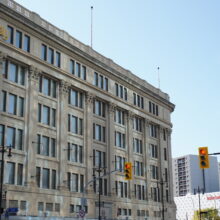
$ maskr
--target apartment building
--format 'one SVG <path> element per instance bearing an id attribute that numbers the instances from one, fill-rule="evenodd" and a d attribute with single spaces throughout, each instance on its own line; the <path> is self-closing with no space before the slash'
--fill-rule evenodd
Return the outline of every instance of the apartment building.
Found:
<path id="1" fill-rule="evenodd" d="M 200 169 L 199 164 L 199 160 L 198 155 L 185 155 L 187 156 L 178 157 L 173 159 L 173 176 L 174 196 L 176 197 L 180 196 L 184 196 L 188 194 L 194 194 L 195 189 L 199 189 L 197 188 L 200 187 L 200 189 L 204 189 L 204 185 L 202 169 Z M 207 193 L 210 192 L 215 192 L 219 191 L 219 181 L 218 164 L 217 157 L 213 156 L 209 156 L 210 166 L 210 168 L 204 170 L 205 184 L 205 190 Z"/>
<path id="2" fill-rule="evenodd" d="M 99 213 L 99 204 L 101 204 L 101 215 L 103 219 L 161 219 L 163 213 L 166 219 L 175 219 L 175 206 L 173 198 L 171 147 L 171 138 L 172 124 L 170 118 L 175 106 L 170 101 L 168 95 L 92 49 L 43 19 L 37 14 L 10 0 L 0 0 L 0 130 L 0 146 L 11 148 L 12 157 L 5 156 L 4 184 L 3 193 L 7 192 L 4 203 L 5 208 L 18 207 L 18 216 L 45 216 L 49 219 L 55 217 L 60 220 L 64 217 L 78 218 L 81 209 L 86 211 L 86 219 L 98 218 Z M 132 162 L 133 168 L 133 177 L 131 181 L 126 181 L 124 177 L 124 161 Z M 87 198 L 87 203 L 83 202 L 82 198 Z M 102 178 L 97 180 L 100 171 Z"/>

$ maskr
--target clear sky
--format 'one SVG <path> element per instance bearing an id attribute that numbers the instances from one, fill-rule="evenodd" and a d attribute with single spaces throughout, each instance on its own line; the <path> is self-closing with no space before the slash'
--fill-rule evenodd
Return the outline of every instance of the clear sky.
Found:
<path id="1" fill-rule="evenodd" d="M 171 100 L 176 106 L 174 113 L 172 113 L 173 130 L 172 135 L 172 147 L 173 157 L 180 156 L 187 154 L 197 154 L 199 146 L 209 146 L 209 153 L 216 152 L 220 152 L 220 145 L 218 141 L 220 133 L 220 93 L 220 0 L 214 0 L 102 0 L 16 0 L 23 6 L 37 13 L 42 17 L 59 28 L 65 30 L 74 37 L 84 43 L 90 46 L 90 7 L 93 6 L 93 48 L 97 51 L 105 56 L 110 58 L 120 65 L 157 87 L 158 87 L 157 74 L 157 67 L 160 66 L 160 88 L 170 95 Z"/>

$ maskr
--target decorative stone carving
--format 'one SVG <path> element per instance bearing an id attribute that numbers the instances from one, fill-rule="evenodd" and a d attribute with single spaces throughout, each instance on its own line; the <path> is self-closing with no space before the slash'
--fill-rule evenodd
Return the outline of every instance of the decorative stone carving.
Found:
<path id="1" fill-rule="evenodd" d="M 109 112 L 110 114 L 114 114 L 116 109 L 117 105 L 113 103 L 109 103 Z"/>
<path id="2" fill-rule="evenodd" d="M 0 53 L 0 71 L 2 71 L 3 65 L 3 63 L 6 59 L 7 55 L 5 53 L 1 52 Z"/>
<path id="3" fill-rule="evenodd" d="M 41 71 L 35 67 L 31 65 L 31 67 L 30 65 L 28 70 L 29 74 L 29 79 L 32 80 L 38 81 L 39 79 L 39 78 Z"/>
<path id="4" fill-rule="evenodd" d="M 94 101 L 95 95 L 91 93 L 87 92 L 86 95 L 86 102 L 87 106 L 88 104 L 92 104 Z"/>
<path id="5" fill-rule="evenodd" d="M 133 112 L 129 111 L 128 112 L 128 119 L 133 120 L 133 119 L 135 115 Z"/>
<path id="6" fill-rule="evenodd" d="M 69 92 L 69 87 L 70 89 L 71 84 L 63 80 L 61 80 L 60 83 L 60 88 L 59 86 L 60 92 L 67 93 Z"/>

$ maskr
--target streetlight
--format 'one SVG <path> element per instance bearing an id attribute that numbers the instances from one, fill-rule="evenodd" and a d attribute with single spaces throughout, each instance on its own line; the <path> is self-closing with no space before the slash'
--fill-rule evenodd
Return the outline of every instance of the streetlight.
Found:
<path id="1" fill-rule="evenodd" d="M 8 151 L 8 157 L 11 157 L 12 156 L 11 153 L 12 146 L 11 145 L 9 146 L 2 146 L 1 150 L 0 151 L 2 155 L 1 164 L 1 175 L 0 179 L 1 177 L 0 182 L 0 220 L 1 220 L 1 216 L 4 211 L 4 208 L 2 206 L 3 190 L 3 186 L 4 172 L 4 155 L 6 151 L 7 153 L 7 149 L 6 148 L 10 149 Z"/>

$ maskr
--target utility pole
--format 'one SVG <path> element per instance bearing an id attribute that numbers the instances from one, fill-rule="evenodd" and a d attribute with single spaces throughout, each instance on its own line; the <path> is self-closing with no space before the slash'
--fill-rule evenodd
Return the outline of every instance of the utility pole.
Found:
<path id="1" fill-rule="evenodd" d="M 1 174 L 0 179 L 1 177 L 0 182 L 0 220 L 1 220 L 1 217 L 4 211 L 4 208 L 2 207 L 3 191 L 4 174 L 4 153 L 7 152 L 6 147 L 4 146 L 2 146 L 2 149 L 0 151 L 2 155 L 1 162 Z M 11 154 L 11 146 L 9 146 L 8 158 L 9 157 L 13 156 Z"/>
<path id="2" fill-rule="evenodd" d="M 202 190 L 204 194 L 204 189 L 200 189 L 199 185 L 198 188 L 199 189 L 194 189 L 194 194 L 198 193 L 199 209 L 199 220 L 201 220 L 201 200 L 200 196 L 201 190 Z"/>

